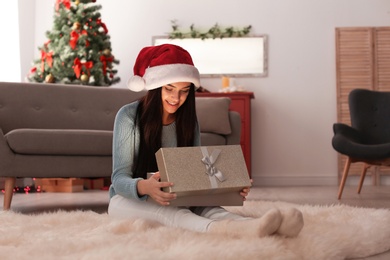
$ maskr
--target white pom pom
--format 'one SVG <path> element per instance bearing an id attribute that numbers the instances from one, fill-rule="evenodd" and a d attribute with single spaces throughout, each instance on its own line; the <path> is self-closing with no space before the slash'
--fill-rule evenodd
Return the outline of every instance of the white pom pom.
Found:
<path id="1" fill-rule="evenodd" d="M 144 90 L 145 86 L 145 82 L 143 78 L 139 76 L 135 75 L 135 76 L 130 77 L 127 83 L 127 87 L 131 90 L 136 92 L 140 92 L 140 91 Z"/>

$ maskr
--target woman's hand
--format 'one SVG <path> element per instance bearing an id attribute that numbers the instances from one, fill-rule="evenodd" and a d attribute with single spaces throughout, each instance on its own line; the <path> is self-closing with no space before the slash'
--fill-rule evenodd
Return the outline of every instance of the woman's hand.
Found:
<path id="1" fill-rule="evenodd" d="M 144 196 L 142 195 L 147 195 L 149 196 L 158 203 L 165 206 L 168 205 L 170 201 L 176 198 L 176 194 L 162 191 L 161 188 L 174 186 L 173 185 L 173 183 L 169 182 L 160 182 L 160 174 L 161 173 L 157 172 L 156 173 L 152 175 L 149 179 L 144 180 L 140 180 L 137 185 L 137 188 L 139 195 Z"/>
<path id="2" fill-rule="evenodd" d="M 248 196 L 248 195 L 250 191 L 250 187 L 246 187 L 242 189 L 240 193 L 240 194 L 243 198 L 243 201 L 245 201 L 247 196 Z M 251 180 L 250 180 L 252 184 L 253 182 L 252 178 Z"/>

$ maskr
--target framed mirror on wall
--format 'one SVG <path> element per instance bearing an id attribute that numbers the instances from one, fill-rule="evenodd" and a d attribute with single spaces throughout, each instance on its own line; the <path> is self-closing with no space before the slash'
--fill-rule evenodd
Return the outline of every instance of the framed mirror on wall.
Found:
<path id="1" fill-rule="evenodd" d="M 219 77 L 223 76 L 236 77 L 267 77 L 268 69 L 267 65 L 268 61 L 267 53 L 268 45 L 268 40 L 266 35 L 258 35 L 260 36 L 246 37 L 219 38 L 213 39 L 190 38 L 178 39 L 170 39 L 166 36 L 154 36 L 152 40 L 154 45 L 159 45 L 169 43 L 180 46 L 187 50 L 191 55 L 195 65 L 198 69 L 202 77 Z"/>

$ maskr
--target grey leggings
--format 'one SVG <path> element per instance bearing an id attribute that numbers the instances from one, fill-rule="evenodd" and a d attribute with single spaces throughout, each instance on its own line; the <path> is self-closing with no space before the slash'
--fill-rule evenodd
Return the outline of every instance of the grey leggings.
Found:
<path id="1" fill-rule="evenodd" d="M 181 207 L 163 206 L 159 205 L 152 200 L 142 201 L 134 199 L 130 199 L 119 195 L 116 195 L 110 199 L 108 210 L 109 216 L 124 218 L 141 218 L 158 222 L 167 226 L 178 227 L 200 232 L 206 232 L 211 222 L 218 220 L 228 219 L 241 220 L 250 219 L 230 212 L 220 207 Z"/>

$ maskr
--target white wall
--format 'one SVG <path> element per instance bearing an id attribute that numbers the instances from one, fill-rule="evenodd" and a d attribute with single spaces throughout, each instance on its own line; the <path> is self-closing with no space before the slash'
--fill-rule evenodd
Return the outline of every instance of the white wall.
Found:
<path id="1" fill-rule="evenodd" d="M 35 0 L 31 0 L 27 1 L 23 0 L 18 0 L 19 6 L 19 18 L 20 38 L 20 42 L 21 50 L 20 48 L 21 62 L 20 66 L 22 74 L 20 78 L 24 81 L 27 74 L 30 70 L 33 64 L 33 60 L 39 58 L 40 56 L 38 52 L 38 46 L 35 45 L 35 28 L 34 30 L 35 22 Z"/>
<path id="2" fill-rule="evenodd" d="M 141 0 L 137 1 L 115 0 L 96 0 L 104 7 L 101 11 L 103 21 L 108 27 L 114 54 L 121 62 L 118 68 L 122 82 L 113 87 L 124 87 L 131 73 L 135 58 L 142 47 L 151 44 L 151 36 L 162 35 L 171 31 L 170 20 L 177 19 L 184 29 L 188 29 L 193 22 L 196 27 L 208 29 L 216 23 L 222 26 L 241 26 L 253 25 L 252 34 L 267 34 L 269 38 L 269 76 L 265 78 L 238 78 L 236 82 L 255 94 L 252 104 L 252 175 L 257 185 L 296 185 L 337 184 L 337 153 L 331 148 L 332 125 L 336 120 L 336 97 L 334 31 L 335 27 L 350 26 L 390 26 L 390 0 L 296 0 L 292 1 L 272 0 L 215 0 L 211 1 L 197 0 Z M 32 46 L 35 58 L 40 57 L 36 47 L 42 45 L 45 40 L 45 31 L 50 30 L 52 25 L 54 0 L 35 0 L 35 21 L 25 22 L 27 30 L 34 30 L 35 34 L 34 41 L 21 42 L 24 53 L 22 64 L 31 64 Z M 221 84 L 221 79 L 202 79 L 202 85 L 211 91 L 217 91 Z"/>

